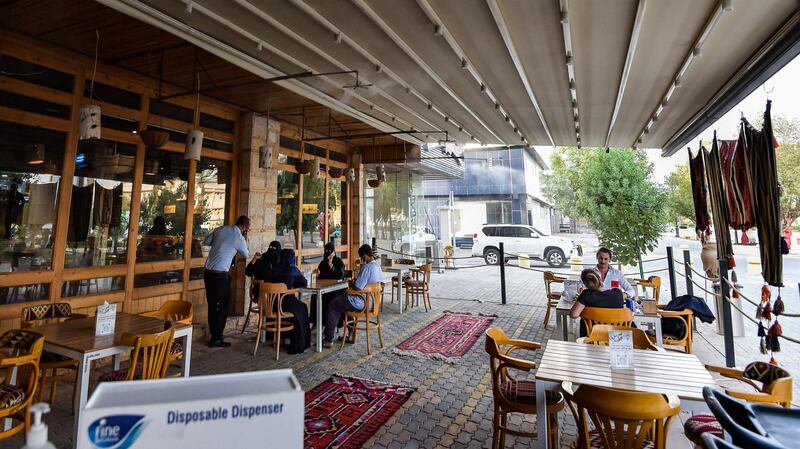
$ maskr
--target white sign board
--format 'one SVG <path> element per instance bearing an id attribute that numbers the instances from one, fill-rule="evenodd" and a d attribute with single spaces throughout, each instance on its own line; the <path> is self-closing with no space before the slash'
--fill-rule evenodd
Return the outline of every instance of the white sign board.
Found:
<path id="1" fill-rule="evenodd" d="M 117 304 L 111 304 L 105 303 L 98 306 L 96 314 L 96 336 L 105 336 L 114 334 L 116 317 L 116 312 Z"/>
<path id="2" fill-rule="evenodd" d="M 609 339 L 611 366 L 613 368 L 631 368 L 633 363 L 633 340 L 631 331 L 615 331 L 611 330 L 609 333 Z"/>
<path id="3" fill-rule="evenodd" d="M 304 395 L 299 383 L 290 369 L 142 381 L 106 382 L 99 385 L 81 413 L 77 442 L 77 449 L 95 449 L 126 448 L 215 449 L 229 447 L 290 449 L 303 447 Z"/>

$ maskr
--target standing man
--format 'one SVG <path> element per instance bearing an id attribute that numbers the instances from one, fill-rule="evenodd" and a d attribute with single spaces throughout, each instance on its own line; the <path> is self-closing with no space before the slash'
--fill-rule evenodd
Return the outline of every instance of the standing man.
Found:
<path id="1" fill-rule="evenodd" d="M 635 297 L 635 290 L 628 281 L 622 272 L 610 266 L 612 255 L 611 250 L 602 246 L 596 253 L 597 263 L 595 269 L 600 275 L 604 290 L 607 290 L 612 288 L 612 284 L 617 283 L 613 287 L 621 289 L 624 294 L 625 299 Z"/>
<path id="2" fill-rule="evenodd" d="M 247 216 L 240 216 L 233 226 L 222 226 L 216 229 L 204 240 L 203 244 L 211 247 L 205 266 L 204 275 L 204 281 L 208 305 L 208 312 L 209 328 L 211 336 L 209 344 L 212 347 L 230 347 L 230 343 L 224 341 L 223 334 L 227 318 L 230 295 L 230 276 L 229 271 L 237 253 L 244 258 L 249 258 L 249 252 L 245 238 L 251 222 Z"/>

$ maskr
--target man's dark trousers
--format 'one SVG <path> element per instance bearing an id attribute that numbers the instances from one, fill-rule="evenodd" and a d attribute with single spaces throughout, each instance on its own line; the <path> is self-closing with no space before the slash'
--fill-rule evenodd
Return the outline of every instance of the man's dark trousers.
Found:
<path id="1" fill-rule="evenodd" d="M 229 273 L 205 270 L 204 277 L 204 282 L 208 306 L 208 318 L 211 337 L 210 341 L 214 342 L 222 339 L 228 314 L 228 310 L 230 297 L 230 278 Z"/>

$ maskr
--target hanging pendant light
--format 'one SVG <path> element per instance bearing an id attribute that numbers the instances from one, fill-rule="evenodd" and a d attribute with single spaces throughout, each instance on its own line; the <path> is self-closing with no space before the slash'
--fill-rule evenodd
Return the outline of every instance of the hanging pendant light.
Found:
<path id="1" fill-rule="evenodd" d="M 377 179 L 380 181 L 378 182 L 382 182 L 386 181 L 386 171 L 385 166 L 384 164 L 380 164 L 377 169 Z"/>
<path id="2" fill-rule="evenodd" d="M 184 159 L 199 161 L 201 157 L 202 147 L 204 134 L 203 131 L 197 128 L 192 128 L 188 130 L 184 155 Z M 196 93 L 195 114 L 199 114 L 200 88 L 199 71 L 196 77 Z"/>
<path id="3" fill-rule="evenodd" d="M 259 147 L 259 167 L 263 169 L 271 169 L 273 165 L 273 152 L 271 147 L 267 145 Z"/>
<path id="4" fill-rule="evenodd" d="M 331 179 L 337 179 L 341 178 L 344 172 L 344 170 L 340 168 L 336 167 L 331 167 L 328 169 L 328 173 Z"/>
<path id="5" fill-rule="evenodd" d="M 379 187 L 381 185 L 381 181 L 378 179 L 371 179 L 367 182 L 370 187 L 375 188 Z"/>
<path id="6" fill-rule="evenodd" d="M 82 105 L 80 108 L 79 135 L 79 140 L 100 139 L 101 137 L 101 108 L 97 105 Z"/>
<path id="7" fill-rule="evenodd" d="M 356 178 L 356 173 L 355 168 L 349 167 L 346 172 L 347 181 L 351 182 L 351 183 L 355 182 Z"/>
<path id="8" fill-rule="evenodd" d="M 320 178 L 321 174 L 320 159 L 316 158 L 311 161 L 310 160 L 311 166 L 310 174 L 311 178 L 315 180 Z"/>
<path id="9" fill-rule="evenodd" d="M 146 175 L 153 176 L 158 174 L 159 164 L 158 159 L 145 159 L 144 164 L 144 174 Z"/>
<path id="10" fill-rule="evenodd" d="M 146 128 L 139 131 L 140 138 L 147 148 L 154 149 L 158 149 L 164 146 L 167 142 L 169 138 L 169 132 L 162 129 Z"/>
<path id="11" fill-rule="evenodd" d="M 45 163 L 45 149 L 44 144 L 38 143 L 26 145 L 25 151 L 26 157 L 26 162 L 31 165 L 36 165 Z"/>

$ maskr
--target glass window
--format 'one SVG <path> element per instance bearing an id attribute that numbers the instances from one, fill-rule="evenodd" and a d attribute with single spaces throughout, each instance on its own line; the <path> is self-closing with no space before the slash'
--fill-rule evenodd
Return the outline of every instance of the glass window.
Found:
<path id="1" fill-rule="evenodd" d="M 164 260 L 181 259 L 186 214 L 186 200 L 188 172 L 188 161 L 184 160 L 183 154 L 149 149 L 146 152 L 141 200 L 140 227 L 137 249 L 137 262 Z"/>
<path id="2" fill-rule="evenodd" d="M 312 265 L 315 267 L 319 265 L 323 258 L 323 254 L 321 252 L 314 254 L 306 254 L 301 257 L 301 265 Z"/>
<path id="3" fill-rule="evenodd" d="M 179 283 L 182 282 L 183 268 L 164 272 L 148 273 L 136 274 L 134 280 L 134 287 L 139 288 L 160 285 Z"/>
<path id="4" fill-rule="evenodd" d="M 0 272 L 50 270 L 52 259 L 53 235 L 59 184 L 66 137 L 64 133 L 0 121 L 0 218 Z M 12 297 L 20 292 L 21 287 L 12 287 L 11 292 Z M 37 290 L 32 286 L 26 290 Z"/>
<path id="5" fill-rule="evenodd" d="M 398 172 L 388 175 L 386 182 L 375 188 L 365 187 L 365 212 L 364 241 L 369 241 L 375 236 L 379 248 L 406 254 L 410 254 L 416 246 L 412 234 L 418 231 L 425 232 L 429 229 L 422 219 L 425 215 L 417 208 L 424 209 L 424 203 L 421 199 L 422 191 L 422 176 L 403 172 Z"/>
<path id="6" fill-rule="evenodd" d="M 37 301 L 49 299 L 49 292 L 50 284 L 35 284 L 33 285 L 29 285 L 0 288 L 0 304 L 11 304 L 30 301 Z"/>
<path id="7" fill-rule="evenodd" d="M 487 223 L 491 224 L 496 223 L 512 223 L 511 202 L 500 201 L 502 202 L 487 202 L 486 205 Z"/>
<path id="8" fill-rule="evenodd" d="M 231 162 L 207 158 L 202 158 L 196 168 L 196 173 L 194 207 L 192 234 L 193 238 L 192 247 L 192 257 L 198 258 L 204 256 L 202 242 L 210 232 L 226 223 L 226 215 L 229 205 L 227 186 L 230 182 L 231 174 Z"/>
<path id="9" fill-rule="evenodd" d="M 487 236 L 493 237 L 497 235 L 497 227 L 493 227 L 489 226 L 491 227 L 485 227 L 481 230 Z"/>
<path id="10" fill-rule="evenodd" d="M 329 213 L 332 218 L 332 224 L 329 230 L 329 236 L 335 240 L 336 245 L 347 244 L 347 188 L 347 182 L 339 180 L 329 180 L 329 190 L 328 205 Z"/>
<path id="11" fill-rule="evenodd" d="M 70 297 L 94 294 L 118 292 L 124 290 L 124 276 L 114 276 L 116 277 L 95 278 L 63 282 L 62 291 L 62 297 Z"/>
<path id="12" fill-rule="evenodd" d="M 304 175 L 303 185 L 302 218 L 302 232 L 303 240 L 302 247 L 306 249 L 322 247 L 327 240 L 325 233 L 325 223 L 327 219 L 330 230 L 328 231 L 329 235 L 333 232 L 333 217 L 324 213 L 325 209 L 325 200 L 324 196 L 325 188 L 325 178 L 314 179 L 309 175 Z"/>
<path id="13" fill-rule="evenodd" d="M 70 209 L 65 262 L 65 267 L 83 267 L 109 265 L 126 263 L 127 242 L 133 175 L 136 147 L 133 145 L 101 140 L 79 142 L 76 158 Z"/>
<path id="14" fill-rule="evenodd" d="M 293 249 L 297 248 L 296 242 L 297 216 L 299 181 L 299 175 L 288 171 L 278 171 L 278 178 L 276 216 L 276 238 L 281 244 L 283 248 L 289 248 Z"/>

